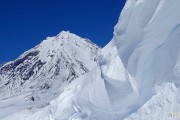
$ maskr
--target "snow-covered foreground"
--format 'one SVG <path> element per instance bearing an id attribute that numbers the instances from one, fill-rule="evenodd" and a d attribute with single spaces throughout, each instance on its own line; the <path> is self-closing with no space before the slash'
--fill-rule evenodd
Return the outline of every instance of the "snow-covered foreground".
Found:
<path id="1" fill-rule="evenodd" d="M 180 0 L 128 0 L 120 16 L 118 23 L 115 28 L 113 40 L 108 45 L 101 50 L 101 53 L 98 57 L 98 64 L 91 72 L 80 77 L 69 85 L 59 97 L 51 102 L 48 106 L 41 110 L 30 115 L 23 120 L 123 120 L 168 120 L 172 119 L 176 120 L 180 117 L 180 59 Z M 3 119 L 4 120 L 16 120 L 13 117 L 23 113 L 18 113 Z"/>

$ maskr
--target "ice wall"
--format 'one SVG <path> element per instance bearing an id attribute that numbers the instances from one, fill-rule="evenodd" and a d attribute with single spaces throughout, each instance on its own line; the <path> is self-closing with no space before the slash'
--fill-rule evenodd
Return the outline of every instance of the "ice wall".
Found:
<path id="1" fill-rule="evenodd" d="M 116 44 L 118 51 L 120 57 L 122 61 L 128 72 L 135 79 L 136 83 L 142 102 L 142 103 L 151 97 L 152 91 L 152 87 L 156 84 L 160 84 L 164 82 L 173 80 L 174 76 L 173 69 L 176 63 L 179 50 L 180 50 L 180 7 L 179 9 L 180 1 L 178 0 L 137 0 L 139 1 L 133 0 L 128 0 L 126 5 L 122 13 L 118 23 L 115 28 L 115 33 L 114 40 Z"/>

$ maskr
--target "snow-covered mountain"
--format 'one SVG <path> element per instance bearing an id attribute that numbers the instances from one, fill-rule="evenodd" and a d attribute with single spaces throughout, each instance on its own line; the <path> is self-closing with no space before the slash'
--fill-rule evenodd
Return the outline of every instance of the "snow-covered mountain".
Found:
<path id="1" fill-rule="evenodd" d="M 180 6 L 180 0 L 127 0 L 126 4 L 115 27 L 114 36 L 110 43 L 102 49 L 100 54 L 97 58 L 98 62 L 97 66 L 90 72 L 78 78 L 66 87 L 64 91 L 54 100 L 50 102 L 50 104 L 37 112 L 22 111 L 7 117 L 2 120 L 10 120 L 15 117 L 19 120 L 172 120 L 170 119 L 178 120 L 180 112 Z"/>
<path id="2" fill-rule="evenodd" d="M 63 31 L 55 37 L 49 37 L 34 48 L 22 54 L 20 57 L 13 61 L 7 63 L 0 66 L 0 102 L 10 100 L 9 104 L 14 104 L 12 98 L 19 96 L 23 105 L 27 105 L 39 106 L 43 106 L 49 103 L 49 101 L 53 99 L 59 95 L 63 91 L 64 87 L 75 79 L 84 74 L 88 72 L 96 65 L 96 56 L 100 48 L 89 40 L 81 38 L 74 34 L 67 32 Z M 1 109 L 0 110 L 0 117 L 1 115 Z"/>

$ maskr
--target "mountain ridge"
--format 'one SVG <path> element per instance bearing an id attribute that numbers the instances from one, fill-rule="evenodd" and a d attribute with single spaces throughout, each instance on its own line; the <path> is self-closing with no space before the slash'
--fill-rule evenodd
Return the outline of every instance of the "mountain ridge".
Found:
<path id="1" fill-rule="evenodd" d="M 96 56 L 100 48 L 95 44 L 86 39 L 80 37 L 76 35 L 66 31 L 62 31 L 56 36 L 48 37 L 44 40 L 38 45 L 22 54 L 16 59 L 13 61 L 8 62 L 0 66 L 0 100 L 5 100 L 17 96 L 21 96 L 25 95 L 22 101 L 23 101 L 27 104 L 31 104 L 40 103 L 40 106 L 47 104 L 51 100 L 53 99 L 61 93 L 65 87 L 75 79 L 84 74 L 88 73 L 96 64 Z"/>

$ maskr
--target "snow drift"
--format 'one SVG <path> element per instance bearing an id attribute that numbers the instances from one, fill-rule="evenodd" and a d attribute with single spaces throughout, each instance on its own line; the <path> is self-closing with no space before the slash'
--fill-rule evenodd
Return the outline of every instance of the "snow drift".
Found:
<path id="1" fill-rule="evenodd" d="M 120 16 L 118 23 L 115 27 L 113 40 L 106 46 L 102 49 L 101 53 L 98 57 L 98 64 L 93 71 L 83 76 L 72 82 L 58 98 L 51 102 L 49 106 L 38 112 L 30 116 L 27 120 L 104 120 L 165 120 L 173 118 L 178 118 L 178 112 L 180 112 L 180 92 L 179 94 L 180 86 L 180 27 L 180 0 L 128 0 Z"/>

